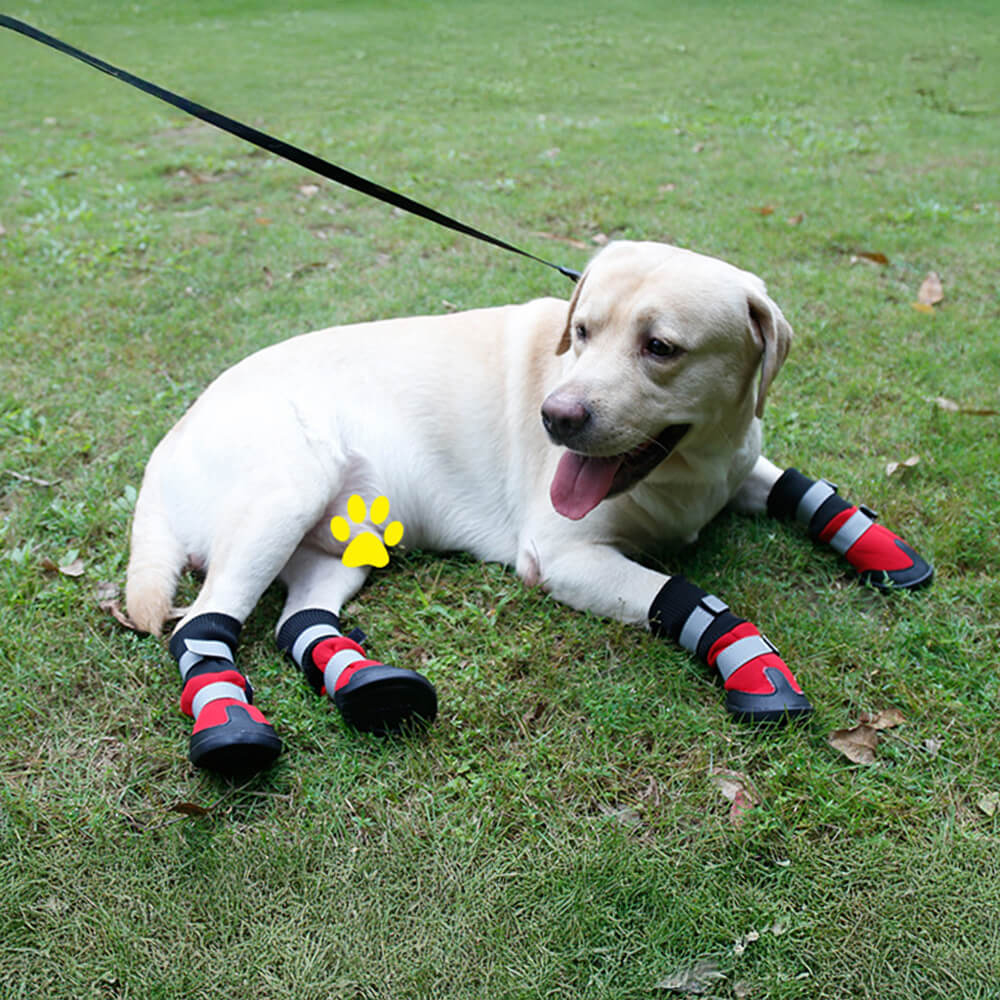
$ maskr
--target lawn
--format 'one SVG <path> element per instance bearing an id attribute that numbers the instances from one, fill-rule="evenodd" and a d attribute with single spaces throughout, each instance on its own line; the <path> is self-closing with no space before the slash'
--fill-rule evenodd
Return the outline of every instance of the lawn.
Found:
<path id="1" fill-rule="evenodd" d="M 770 457 L 839 483 L 936 563 L 932 588 L 891 598 L 860 587 L 792 526 L 724 515 L 667 565 L 729 601 L 774 639 L 818 710 L 804 727 L 757 733 L 727 719 L 719 689 L 688 655 L 643 633 L 572 612 L 527 589 L 506 569 L 412 551 L 378 572 L 344 617 L 367 631 L 380 658 L 419 668 L 437 684 L 442 715 L 424 737 L 383 741 L 353 734 L 280 658 L 270 637 L 282 595 L 270 591 L 245 628 L 241 659 L 287 748 L 274 770 L 238 786 L 190 768 L 176 669 L 161 641 L 124 630 L 103 607 L 124 584 L 130 511 L 147 454 L 214 374 L 264 344 L 333 323 L 569 294 L 565 277 L 322 182 L 25 38 L 0 32 L 0 990 L 6 998 L 562 998 L 606 1000 L 693 995 L 758 1000 L 965 1000 L 1000 997 L 1000 345 L 996 263 L 1000 255 L 1000 19 L 990 2 L 711 3 L 309 3 L 287 11 L 266 2 L 23 3 L 9 14 L 558 262 L 579 268 L 605 238 L 661 239 L 726 258 L 762 275 L 797 332 L 791 356 L 770 395 L 765 430 Z M 871 763 L 853 763 L 828 741 L 869 714 L 888 720 Z M 724 796 L 720 771 L 747 790 L 742 809 Z M 941 278 L 940 301 L 917 301 L 930 271 Z"/>

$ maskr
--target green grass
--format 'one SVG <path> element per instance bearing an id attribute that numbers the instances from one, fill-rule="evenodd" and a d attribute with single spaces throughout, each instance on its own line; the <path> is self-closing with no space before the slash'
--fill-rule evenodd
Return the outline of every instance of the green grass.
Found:
<path id="1" fill-rule="evenodd" d="M 931 591 L 889 600 L 850 584 L 839 562 L 784 525 L 724 516 L 670 563 L 766 627 L 818 706 L 809 726 L 775 734 L 754 733 L 727 720 L 718 690 L 687 656 L 642 634 L 558 607 L 500 568 L 417 553 L 393 560 L 348 610 L 383 658 L 420 667 L 437 683 L 443 713 L 425 738 L 384 743 L 351 734 L 279 659 L 270 637 L 281 594 L 270 592 L 246 626 L 241 658 L 288 749 L 273 771 L 237 788 L 188 767 L 175 668 L 161 643 L 126 632 L 96 606 L 95 586 L 123 582 L 130 509 L 148 452 L 214 374 L 255 348 L 326 324 L 567 293 L 564 278 L 325 184 L 312 198 L 300 190 L 313 179 L 12 33 L 0 37 L 0 672 L 0 993 L 31 998 L 650 998 L 684 967 L 713 961 L 727 977 L 706 987 L 715 997 L 946 1000 L 1000 996 L 1000 820 L 985 797 L 1000 791 L 998 417 L 942 411 L 927 400 L 943 395 L 970 409 L 1000 409 L 998 324 L 1000 47 L 993 4 L 971 2 L 615 4 L 315 3 L 290 12 L 265 4 L 150 3 L 21 4 L 11 14 L 572 267 L 598 235 L 670 240 L 759 271 L 797 330 L 796 345 L 768 403 L 768 454 L 839 483 L 935 560 L 939 575 Z M 828 732 L 893 706 L 908 722 L 883 738 L 876 766 L 854 766 L 827 745 Z M 746 774 L 762 800 L 738 827 L 708 774 L 719 766 Z M 926 272 L 940 272 L 946 297 L 930 316 L 911 308 Z M 918 454 L 919 465 L 888 479 L 885 463 Z M 51 569 L 77 556 L 85 570 L 75 579 Z M 886 254 L 888 266 L 853 260 L 860 251 Z"/>

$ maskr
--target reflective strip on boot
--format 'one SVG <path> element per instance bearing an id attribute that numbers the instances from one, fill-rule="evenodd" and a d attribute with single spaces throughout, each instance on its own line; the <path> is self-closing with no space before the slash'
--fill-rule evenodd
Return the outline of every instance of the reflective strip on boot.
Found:
<path id="1" fill-rule="evenodd" d="M 342 679 L 346 682 L 345 674 L 352 666 L 360 661 L 370 662 L 364 653 L 354 648 L 346 648 L 333 655 L 324 668 L 324 684 L 327 694 L 332 697 Z"/>
<path id="2" fill-rule="evenodd" d="M 226 681 L 217 681 L 208 684 L 201 688 L 194 696 L 191 703 L 192 714 L 196 723 L 201 712 L 209 703 L 223 698 L 238 701 L 249 705 L 245 690 L 239 685 Z"/>
<path id="3" fill-rule="evenodd" d="M 725 683 L 741 667 L 760 656 L 768 654 L 777 654 L 777 650 L 762 635 L 754 634 L 737 640 L 724 648 L 716 657 L 715 666 Z"/>
<path id="4" fill-rule="evenodd" d="M 813 483 L 802 497 L 796 508 L 795 517 L 799 523 L 808 528 L 812 518 L 819 509 L 836 491 L 835 487 L 827 481 L 822 479 Z"/>
<path id="5" fill-rule="evenodd" d="M 838 529 L 828 542 L 831 547 L 842 556 L 846 555 L 848 551 L 875 522 L 860 510 L 856 510 Z"/>
<path id="6" fill-rule="evenodd" d="M 720 599 L 710 594 L 706 594 L 685 621 L 678 639 L 678 644 L 693 655 L 697 655 L 699 643 L 705 633 L 719 615 L 729 610 L 728 605 Z"/>
<path id="7" fill-rule="evenodd" d="M 297 665 L 302 668 L 305 655 L 311 645 L 323 639 L 339 637 L 341 633 L 330 624 L 320 623 L 304 629 L 296 639 L 290 650 L 290 656 Z"/>

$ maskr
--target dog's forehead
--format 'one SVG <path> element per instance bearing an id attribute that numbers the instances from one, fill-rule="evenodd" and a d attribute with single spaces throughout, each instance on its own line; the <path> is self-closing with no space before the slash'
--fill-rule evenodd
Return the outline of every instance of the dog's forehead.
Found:
<path id="1" fill-rule="evenodd" d="M 678 320 L 689 321 L 698 316 L 742 314 L 746 308 L 746 294 L 753 276 L 719 259 L 674 247 L 648 243 L 620 243 L 611 245 L 594 259 L 588 269 L 578 301 L 579 312 L 610 320 L 665 311 L 675 314 Z"/>

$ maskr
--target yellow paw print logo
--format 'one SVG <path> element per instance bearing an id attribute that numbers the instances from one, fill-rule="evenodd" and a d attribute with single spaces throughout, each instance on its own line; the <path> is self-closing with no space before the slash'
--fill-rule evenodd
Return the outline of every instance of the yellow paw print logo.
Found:
<path id="1" fill-rule="evenodd" d="M 355 494 L 348 499 L 347 511 L 348 519 L 338 515 L 333 517 L 330 523 L 331 532 L 337 541 L 349 543 L 342 557 L 342 564 L 348 567 L 371 566 L 381 568 L 389 563 L 388 547 L 396 546 L 403 536 L 404 526 L 397 520 L 392 521 L 382 530 L 382 539 L 372 531 L 364 531 L 351 539 L 352 529 L 361 526 L 369 516 L 373 526 L 381 527 L 389 516 L 390 505 L 387 497 L 379 496 L 371 504 L 370 513 L 361 495 Z"/>

